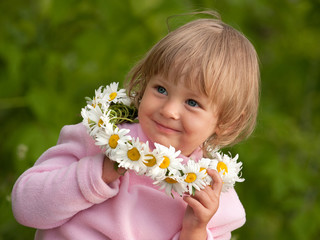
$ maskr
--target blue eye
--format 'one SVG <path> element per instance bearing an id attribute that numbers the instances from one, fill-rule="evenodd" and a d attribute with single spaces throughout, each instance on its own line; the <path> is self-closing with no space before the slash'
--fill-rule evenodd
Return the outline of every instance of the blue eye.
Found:
<path id="1" fill-rule="evenodd" d="M 167 92 L 165 88 L 161 86 L 158 86 L 157 89 L 157 91 L 161 94 L 167 95 Z"/>
<path id="2" fill-rule="evenodd" d="M 199 106 L 197 102 L 196 101 L 192 99 L 188 99 L 186 102 L 189 106 L 194 107 L 198 107 Z"/>

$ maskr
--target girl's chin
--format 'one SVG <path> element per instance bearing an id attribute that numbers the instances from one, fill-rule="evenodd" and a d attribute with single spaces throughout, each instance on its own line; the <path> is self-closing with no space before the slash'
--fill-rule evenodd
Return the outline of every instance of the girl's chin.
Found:
<path id="1" fill-rule="evenodd" d="M 160 137 L 158 136 L 152 139 L 151 140 L 155 143 L 157 143 L 167 147 L 171 147 L 169 146 L 175 147 L 175 145 L 172 141 L 171 142 L 169 138 L 165 137 Z"/>

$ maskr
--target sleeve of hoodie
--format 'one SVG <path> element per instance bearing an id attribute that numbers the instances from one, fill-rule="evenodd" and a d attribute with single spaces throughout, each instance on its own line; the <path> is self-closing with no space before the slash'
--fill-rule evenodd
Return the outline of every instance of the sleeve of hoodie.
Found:
<path id="1" fill-rule="evenodd" d="M 53 228 L 62 225 L 79 212 L 90 207 L 95 204 L 98 204 L 114 196 L 118 193 L 120 183 L 119 179 L 107 185 L 102 179 L 102 169 L 104 156 L 91 138 L 87 133 L 85 127 L 81 124 L 62 127 L 57 145 L 46 151 L 38 160 L 33 167 L 29 169 L 21 175 L 15 184 L 12 193 L 12 206 L 14 215 L 17 221 L 22 224 L 33 228 L 44 229 Z"/>

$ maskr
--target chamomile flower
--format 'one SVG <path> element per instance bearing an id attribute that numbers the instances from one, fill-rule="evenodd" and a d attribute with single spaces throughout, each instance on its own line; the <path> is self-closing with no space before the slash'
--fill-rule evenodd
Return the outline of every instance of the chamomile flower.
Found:
<path id="1" fill-rule="evenodd" d="M 117 159 L 115 160 L 119 163 L 119 167 L 122 167 L 126 169 L 131 169 L 135 171 L 136 173 L 140 175 L 145 174 L 147 166 L 144 163 L 144 158 L 146 154 L 144 148 L 144 144 L 139 142 L 139 138 L 137 138 L 126 144 L 127 148 L 120 148 L 117 154 Z"/>
<path id="2" fill-rule="evenodd" d="M 157 160 L 157 167 L 150 170 L 149 170 L 148 174 L 152 174 L 150 175 L 154 177 L 152 178 L 157 178 L 165 176 L 168 171 L 172 171 L 181 169 L 181 163 L 183 159 L 177 157 L 180 155 L 181 151 L 175 151 L 175 148 L 171 146 L 168 148 L 160 144 L 155 143 L 155 150 L 153 151 L 153 155 Z"/>
<path id="3" fill-rule="evenodd" d="M 105 95 L 103 90 L 101 89 L 104 87 L 100 86 L 99 88 L 95 90 L 95 95 L 92 99 L 90 98 L 86 98 L 87 100 L 87 104 L 92 106 L 94 107 L 104 105 L 109 102 L 107 101 L 106 96 L 107 95 Z M 105 106 L 108 107 L 108 106 L 109 105 Z"/>
<path id="4" fill-rule="evenodd" d="M 82 109 L 81 114 L 83 118 L 83 123 L 88 129 L 91 136 L 94 136 L 100 129 L 103 125 L 104 124 L 109 122 L 108 113 L 109 112 L 104 111 L 98 106 L 94 107 L 90 105 L 87 105 L 86 107 Z"/>
<path id="5" fill-rule="evenodd" d="M 219 173 L 223 181 L 223 183 L 222 192 L 226 192 L 229 189 L 234 187 L 235 182 L 243 182 L 244 180 L 245 179 L 239 177 L 239 174 L 242 168 L 242 164 L 241 162 L 237 162 L 238 158 L 238 153 L 233 159 L 232 157 L 222 153 L 216 152 L 214 155 L 217 161 L 213 162 L 215 166 L 213 166 Z"/>
<path id="6" fill-rule="evenodd" d="M 126 143 L 130 141 L 131 141 L 131 136 L 127 134 L 131 131 L 128 129 L 120 129 L 117 127 L 115 127 L 111 124 L 107 124 L 103 129 L 96 134 L 96 142 L 95 144 L 99 146 L 104 150 L 106 155 L 111 159 L 117 159 L 117 151 L 118 151 L 122 148 L 126 148 Z"/>
<path id="7" fill-rule="evenodd" d="M 194 161 L 192 160 L 190 160 L 186 163 L 188 164 L 184 166 L 184 180 L 186 183 L 189 194 L 191 195 L 193 194 L 195 190 L 199 190 L 204 188 L 206 185 L 205 181 L 204 179 L 206 175 L 205 170 L 200 171 L 200 165 Z"/>
<path id="8" fill-rule="evenodd" d="M 128 104 L 128 100 L 130 104 L 130 101 L 127 95 L 126 94 L 125 90 L 123 89 L 118 90 L 118 83 L 113 82 L 104 89 L 104 92 L 103 92 L 106 97 L 108 102 L 119 103 Z"/>
<path id="9" fill-rule="evenodd" d="M 169 195 L 173 196 L 172 191 L 172 190 L 179 194 L 181 197 L 183 194 L 187 189 L 186 187 L 187 185 L 180 173 L 179 171 L 175 171 L 167 175 L 169 176 L 164 176 L 164 177 L 155 181 L 154 184 L 159 186 L 161 190 L 162 189 L 165 189 L 166 194 Z"/>

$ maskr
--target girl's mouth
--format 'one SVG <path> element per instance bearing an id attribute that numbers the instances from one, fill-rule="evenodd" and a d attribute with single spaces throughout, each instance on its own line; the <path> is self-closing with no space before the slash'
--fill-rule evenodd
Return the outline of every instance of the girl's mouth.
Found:
<path id="1" fill-rule="evenodd" d="M 156 126 L 159 131 L 164 133 L 169 134 L 180 132 L 180 131 L 177 130 L 168 126 L 162 124 L 158 122 L 154 121 Z"/>

